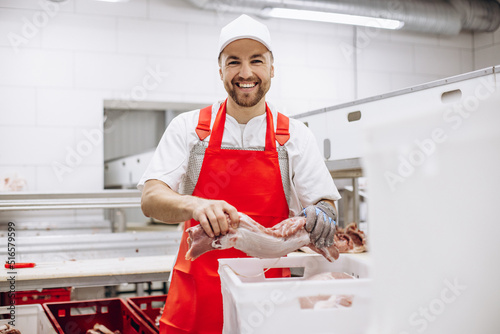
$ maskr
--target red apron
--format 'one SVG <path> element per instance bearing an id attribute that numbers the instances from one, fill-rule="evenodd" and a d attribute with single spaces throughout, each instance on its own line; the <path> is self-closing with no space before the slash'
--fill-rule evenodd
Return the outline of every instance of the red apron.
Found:
<path id="1" fill-rule="evenodd" d="M 281 179 L 272 115 L 266 103 L 267 125 L 265 147 L 265 151 L 230 150 L 220 149 L 226 117 L 225 101 L 219 109 L 213 128 L 209 144 L 206 150 L 198 181 L 193 192 L 193 196 L 226 201 L 239 211 L 247 214 L 265 227 L 271 227 L 288 217 L 289 211 Z M 208 252 L 193 261 L 184 260 L 187 249 L 187 236 L 186 229 L 200 223 L 192 219 L 186 222 L 176 262 L 172 274 L 172 279 L 165 308 L 160 323 L 160 334 L 186 333 L 207 334 L 221 334 L 223 325 L 223 316 L 221 286 L 218 270 L 218 258 L 249 257 L 244 253 L 233 248 Z M 275 269 L 271 276 L 277 277 L 289 275 L 289 270 Z M 208 118 L 208 128 L 210 125 L 210 118 Z M 266 277 L 270 276 L 268 270 Z M 202 116 L 200 111 L 200 122 Z"/>

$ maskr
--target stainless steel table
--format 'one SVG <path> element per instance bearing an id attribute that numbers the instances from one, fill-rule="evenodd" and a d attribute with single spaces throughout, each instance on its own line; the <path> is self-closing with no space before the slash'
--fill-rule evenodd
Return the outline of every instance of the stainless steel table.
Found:
<path id="1" fill-rule="evenodd" d="M 5 292 L 12 290 L 18 291 L 33 290 L 45 288 L 69 287 L 111 286 L 126 283 L 161 281 L 166 281 L 173 266 L 175 255 L 163 255 L 159 256 L 130 257 L 114 258 L 52 262 L 38 262 L 34 268 L 27 268 L 10 270 L 4 268 L 0 269 L 0 291 Z M 14 284 L 11 290 L 10 282 Z M 14 281 L 9 281 L 13 276 Z"/>

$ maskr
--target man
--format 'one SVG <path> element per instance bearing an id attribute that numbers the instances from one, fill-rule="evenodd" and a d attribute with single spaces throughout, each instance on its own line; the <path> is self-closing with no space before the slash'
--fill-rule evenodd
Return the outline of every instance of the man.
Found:
<path id="1" fill-rule="evenodd" d="M 265 227 L 270 227 L 291 216 L 300 214 L 307 217 L 306 229 L 310 232 L 312 242 L 319 246 L 332 245 L 336 218 L 334 202 L 340 197 L 315 143 L 314 137 L 307 127 L 300 122 L 286 117 L 267 105 L 265 98 L 274 75 L 273 59 L 270 35 L 266 26 L 243 14 L 221 30 L 219 42 L 219 73 L 229 97 L 209 107 L 182 114 L 172 121 L 160 142 L 153 158 L 138 186 L 142 191 L 142 208 L 145 215 L 166 222 L 185 222 L 185 229 L 199 223 L 209 236 L 225 235 L 229 229 L 226 214 L 234 225 L 239 223 L 238 211 L 247 214 Z M 187 249 L 186 233 L 184 229 L 159 333 L 221 333 L 223 322 L 221 291 L 217 258 L 246 257 L 244 253 L 233 248 L 205 253 L 194 261 L 184 260 Z M 275 277 L 288 275 L 286 270 L 276 269 L 268 272 Z"/>

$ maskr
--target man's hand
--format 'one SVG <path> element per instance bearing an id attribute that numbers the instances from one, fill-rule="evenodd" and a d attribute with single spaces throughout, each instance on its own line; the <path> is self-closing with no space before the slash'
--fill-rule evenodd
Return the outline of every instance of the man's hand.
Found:
<path id="1" fill-rule="evenodd" d="M 239 223 L 239 216 L 236 208 L 224 201 L 220 200 L 209 200 L 200 198 L 196 198 L 196 206 L 191 217 L 199 222 L 205 232 L 211 237 L 222 235 L 224 235 L 229 231 L 228 216 L 232 227 L 237 227 Z"/>
<path id="2" fill-rule="evenodd" d="M 224 201 L 216 200 L 210 200 L 188 195 L 180 195 L 163 182 L 159 180 L 150 180 L 145 183 L 142 195 L 141 207 L 145 215 L 167 223 L 176 223 L 193 219 L 199 221 L 206 234 L 212 237 L 227 233 L 229 228 L 227 215 L 233 227 L 239 226 L 239 216 L 236 208 Z"/>
<path id="3" fill-rule="evenodd" d="M 336 224 L 336 216 L 335 209 L 332 205 L 325 201 L 320 201 L 315 205 L 311 205 L 304 208 L 300 215 L 306 217 L 306 223 L 305 227 L 306 231 L 310 233 L 311 242 L 318 248 L 325 247 L 329 247 L 333 244 Z"/>

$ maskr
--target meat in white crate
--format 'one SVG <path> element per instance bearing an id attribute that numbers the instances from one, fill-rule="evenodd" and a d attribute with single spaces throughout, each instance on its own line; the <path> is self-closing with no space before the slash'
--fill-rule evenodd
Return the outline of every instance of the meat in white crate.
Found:
<path id="1" fill-rule="evenodd" d="M 362 254 L 341 254 L 338 260 L 330 262 L 320 255 L 293 255 L 276 259 L 243 258 L 239 259 L 219 259 L 219 272 L 223 297 L 224 317 L 223 334 L 242 333 L 274 334 L 278 331 L 284 333 L 297 333 L 320 334 L 332 333 L 347 334 L 357 334 L 366 332 L 369 323 L 370 309 L 370 263 L 367 252 Z M 276 278 L 265 278 L 266 268 L 289 268 L 304 272 L 302 277 Z M 315 275 L 334 272 L 329 279 L 312 279 Z"/>

